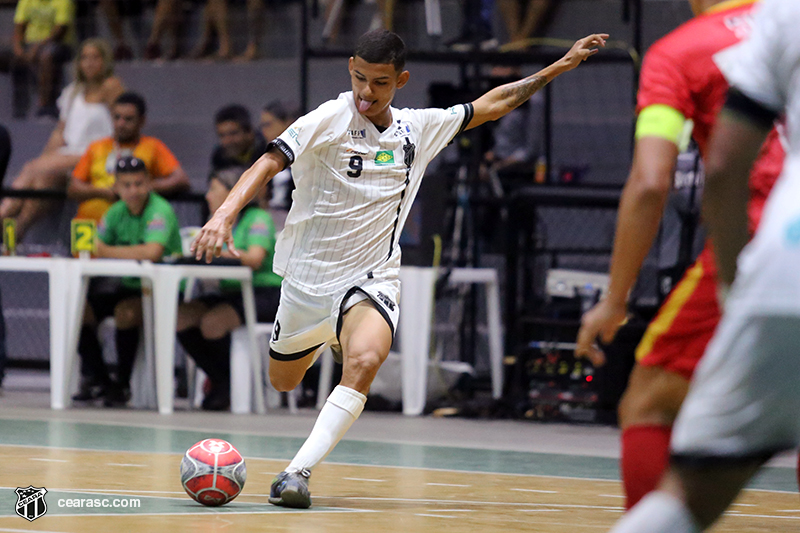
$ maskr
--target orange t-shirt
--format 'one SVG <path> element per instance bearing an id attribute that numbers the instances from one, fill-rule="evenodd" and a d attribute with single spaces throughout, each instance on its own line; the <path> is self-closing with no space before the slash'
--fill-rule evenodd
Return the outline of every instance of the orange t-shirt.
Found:
<path id="1" fill-rule="evenodd" d="M 76 179 L 87 182 L 98 188 L 111 188 L 115 181 L 114 172 L 118 158 L 125 155 L 132 155 L 141 159 L 145 164 L 152 178 L 157 179 L 168 176 L 181 166 L 174 155 L 163 142 L 153 137 L 142 136 L 137 145 L 118 145 L 113 138 L 105 138 L 91 143 L 72 172 Z M 94 198 L 81 203 L 78 209 L 77 218 L 93 219 L 99 221 L 112 203 L 100 198 Z"/>

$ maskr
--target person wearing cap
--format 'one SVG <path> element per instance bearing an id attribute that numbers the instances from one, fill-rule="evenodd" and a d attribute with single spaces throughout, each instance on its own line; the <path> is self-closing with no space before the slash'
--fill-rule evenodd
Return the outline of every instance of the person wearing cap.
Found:
<path id="1" fill-rule="evenodd" d="M 94 286 L 90 292 L 79 343 L 79 353 L 81 357 L 81 389 L 73 399 L 77 401 L 93 400 L 102 397 L 106 406 L 125 405 L 130 397 L 130 379 L 139 341 L 139 333 L 142 322 L 141 287 L 139 278 L 123 278 L 111 292 Z M 153 191 L 153 181 L 143 160 L 129 155 L 117 159 L 114 188 L 120 200 L 113 204 L 104 215 L 98 229 L 96 257 L 109 258 L 160 261 L 165 257 L 182 254 L 178 221 L 173 209 L 165 199 Z M 97 325 L 107 316 L 114 316 L 116 329 L 115 336 L 118 359 L 117 379 L 112 382 L 102 357 L 102 351 L 97 336 Z"/>
<path id="2" fill-rule="evenodd" d="M 114 184 L 116 163 L 122 156 L 134 156 L 145 163 L 148 173 L 153 179 L 152 188 L 159 194 L 167 197 L 189 189 L 190 185 L 188 177 L 176 158 L 166 145 L 159 139 L 141 134 L 146 116 L 146 102 L 138 93 L 126 92 L 117 98 L 111 108 L 114 132 L 113 136 L 100 139 L 91 143 L 73 170 L 67 193 L 69 198 L 80 203 L 76 218 L 100 220 L 104 213 L 118 198 Z"/>
<path id="3" fill-rule="evenodd" d="M 178 339 L 186 351 L 209 377 L 211 388 L 201 406 L 207 410 L 227 410 L 230 404 L 230 348 L 231 332 L 244 323 L 244 311 L 240 283 L 234 280 L 220 280 L 220 294 L 207 295 L 180 305 L 178 315 Z M 254 199 L 240 214 L 233 231 L 234 246 L 240 251 L 239 261 L 252 269 L 256 308 L 256 317 L 259 322 L 274 322 L 279 301 L 282 278 L 271 270 L 276 239 L 276 231 L 271 215 L 256 204 Z M 246 168 L 242 167 L 231 167 L 211 173 L 206 199 L 211 213 L 217 210 Z M 222 256 L 229 258 L 235 257 L 226 250 Z"/>

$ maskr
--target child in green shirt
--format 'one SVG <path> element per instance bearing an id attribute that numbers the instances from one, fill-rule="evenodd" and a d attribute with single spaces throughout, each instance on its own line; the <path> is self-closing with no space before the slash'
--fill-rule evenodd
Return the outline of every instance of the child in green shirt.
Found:
<path id="1" fill-rule="evenodd" d="M 230 399 L 230 333 L 244 323 L 244 311 L 239 281 L 223 280 L 220 284 L 221 293 L 204 296 L 180 306 L 178 314 L 178 338 L 185 350 L 208 376 L 211 382 L 211 390 L 204 399 L 202 406 L 208 410 L 228 410 Z M 240 253 L 239 261 L 252 269 L 257 318 L 258 322 L 273 322 L 278 306 L 282 278 L 271 270 L 276 238 L 276 233 L 271 214 L 252 203 L 242 211 L 233 231 L 234 245 Z M 212 214 L 221 204 L 246 168 L 232 167 L 214 172 L 210 178 L 206 199 Z M 236 257 L 226 250 L 221 255 L 230 258 Z"/>
<path id="2" fill-rule="evenodd" d="M 113 292 L 98 290 L 102 282 L 94 283 L 89 296 L 79 343 L 79 351 L 81 358 L 82 387 L 73 400 L 91 400 L 103 396 L 106 406 L 126 404 L 130 397 L 130 377 L 138 345 L 140 328 L 142 324 L 141 284 L 139 278 L 124 278 Z M 121 199 L 111 206 L 100 222 L 96 257 L 159 261 L 165 256 L 181 254 L 181 243 L 177 218 L 170 204 L 163 198 L 152 191 L 152 181 L 142 160 L 132 156 L 124 156 L 117 161 L 115 189 Z M 97 324 L 105 318 L 113 315 L 115 320 L 118 361 L 117 380 L 112 382 L 102 357 L 102 350 L 97 338 Z"/>

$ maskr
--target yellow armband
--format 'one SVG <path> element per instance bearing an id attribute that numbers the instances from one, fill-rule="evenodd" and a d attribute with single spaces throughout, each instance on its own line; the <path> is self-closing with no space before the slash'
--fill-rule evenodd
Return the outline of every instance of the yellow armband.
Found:
<path id="1" fill-rule="evenodd" d="M 672 107 L 661 104 L 654 104 L 643 109 L 638 115 L 635 134 L 637 140 L 646 136 L 653 136 L 665 139 L 675 144 L 682 152 L 688 145 L 693 128 L 693 121 L 687 119 L 677 110 Z"/>

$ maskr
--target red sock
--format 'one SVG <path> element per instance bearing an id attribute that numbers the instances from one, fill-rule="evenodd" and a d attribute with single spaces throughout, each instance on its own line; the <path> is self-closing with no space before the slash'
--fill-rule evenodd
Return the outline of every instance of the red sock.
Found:
<path id="1" fill-rule="evenodd" d="M 659 482 L 667 467 L 669 459 L 669 445 L 671 433 L 671 426 L 643 425 L 630 427 L 622 432 L 621 467 L 623 484 L 627 495 L 626 508 L 629 509 L 648 493 L 657 488 Z"/>

